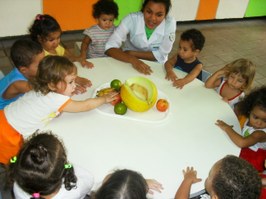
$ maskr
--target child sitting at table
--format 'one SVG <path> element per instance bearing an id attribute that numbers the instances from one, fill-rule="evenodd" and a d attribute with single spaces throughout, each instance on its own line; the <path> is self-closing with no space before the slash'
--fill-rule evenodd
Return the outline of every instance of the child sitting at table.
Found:
<path id="1" fill-rule="evenodd" d="M 217 162 L 213 165 L 205 182 L 205 188 L 209 195 L 209 197 L 203 197 L 201 198 L 222 199 L 258 199 L 260 196 L 260 191 L 262 186 L 260 178 L 257 171 L 246 161 L 240 158 L 230 155 L 228 155 Z M 183 170 L 184 178 L 176 194 L 175 199 L 188 199 L 190 191 L 191 185 L 198 182 L 202 180 L 197 177 L 197 172 L 193 168 L 187 167 L 187 169 Z"/>
<path id="2" fill-rule="evenodd" d="M 203 66 L 201 62 L 199 61 L 197 57 L 201 51 L 203 47 L 205 42 L 205 38 L 203 35 L 199 30 L 195 29 L 189 29 L 181 34 L 181 35 L 179 43 L 179 52 L 171 58 L 167 60 L 165 64 L 164 64 L 166 72 L 166 79 L 172 81 L 174 87 L 182 89 L 184 86 L 194 80 L 195 78 L 202 79 L 202 70 Z M 183 78 L 178 78 L 173 70 L 173 68 L 179 69 L 187 73 L 189 73 Z"/>
<path id="3" fill-rule="evenodd" d="M 88 68 L 92 68 L 93 64 L 92 63 L 85 60 L 86 61 L 81 61 L 81 59 L 73 55 L 70 51 L 66 49 L 61 45 L 60 44 L 60 39 L 62 31 L 60 26 L 56 19 L 49 15 L 44 15 L 38 14 L 35 19 L 32 25 L 29 29 L 31 39 L 36 42 L 40 43 L 44 50 L 45 54 L 45 56 L 49 55 L 53 55 L 64 56 L 68 58 L 72 61 L 78 61 L 82 64 L 81 65 Z M 77 76 L 76 80 L 77 86 L 76 90 L 77 90 L 76 94 L 80 93 L 84 93 L 86 90 L 86 88 L 91 86 L 91 82 L 88 79 Z"/>
<path id="4" fill-rule="evenodd" d="M 31 90 L 28 80 L 34 78 L 37 72 L 39 62 L 43 59 L 44 55 L 42 47 L 37 43 L 33 41 L 29 40 L 25 40 L 21 39 L 22 40 L 18 40 L 12 45 L 10 55 L 11 53 L 11 58 L 15 66 L 13 70 L 2 79 L 0 81 L 0 110 L 4 109 L 5 106 L 16 100 L 25 93 Z"/>
<path id="5" fill-rule="evenodd" d="M 229 103 L 230 107 L 234 109 L 236 104 L 240 101 L 239 100 L 245 96 L 245 92 L 249 90 L 251 87 L 255 74 L 255 66 L 250 60 L 246 59 L 238 59 L 234 61 L 233 61 L 217 71 L 212 75 L 211 75 L 205 83 L 206 88 L 216 88 L 218 93 L 220 94 L 225 102 Z"/>
<path id="6" fill-rule="evenodd" d="M 59 138 L 50 132 L 43 132 L 39 133 L 35 133 L 30 137 L 27 140 L 17 156 L 11 158 L 8 170 L 10 184 L 14 181 L 13 190 L 15 198 L 24 199 L 30 199 L 28 198 L 37 199 L 48 198 L 61 199 L 65 198 L 70 199 L 83 199 L 91 191 L 94 181 L 93 177 L 89 172 L 82 168 L 75 165 L 74 166 L 68 162 L 66 151 L 63 145 L 63 142 L 58 139 Z"/>
<path id="7" fill-rule="evenodd" d="M 93 5 L 93 16 L 97 21 L 97 25 L 95 25 L 91 27 L 86 29 L 83 33 L 85 36 L 82 41 L 81 48 L 81 55 L 82 62 L 89 58 L 105 57 L 105 45 L 107 41 L 113 32 L 115 28 L 114 24 L 113 26 L 114 19 L 117 19 L 118 15 L 118 7 L 116 3 L 112 0 L 99 0 L 98 2 Z"/>
<path id="8" fill-rule="evenodd" d="M 118 170 L 111 174 L 106 177 L 101 187 L 96 192 L 93 196 L 92 199 L 96 199 L 111 198 L 109 199 L 122 198 L 147 199 L 147 193 L 153 194 L 153 190 L 160 192 L 163 189 L 161 184 L 155 180 L 151 179 L 144 179 L 144 177 L 139 173 L 135 171 L 124 169 L 122 170 Z"/>
<path id="9" fill-rule="evenodd" d="M 76 86 L 75 81 L 77 70 L 76 66 L 71 61 L 64 57 L 58 56 L 47 56 L 40 63 L 35 80 L 32 83 L 33 90 L 26 93 L 14 102 L 5 107 L 5 109 L 0 111 L 0 158 L 0 162 L 7 163 L 11 156 L 16 155 L 21 145 L 23 140 L 22 136 L 26 136 L 31 134 L 37 130 L 42 128 L 51 120 L 56 117 L 62 112 L 77 112 L 88 111 L 109 102 L 113 101 L 116 97 L 117 93 L 113 92 L 103 96 L 95 98 L 89 98 L 82 101 L 75 101 L 70 98 Z"/>
<path id="10" fill-rule="evenodd" d="M 241 101 L 239 102 L 238 107 L 238 112 L 241 125 L 242 131 L 241 135 L 236 132 L 233 127 L 229 125 L 221 120 L 217 120 L 216 124 L 222 129 L 237 146 L 241 148 L 240 157 L 246 160 L 252 164 L 259 172 L 263 172 L 264 168 L 264 162 L 266 158 L 266 86 L 262 86 L 261 88 L 255 89 Z"/>

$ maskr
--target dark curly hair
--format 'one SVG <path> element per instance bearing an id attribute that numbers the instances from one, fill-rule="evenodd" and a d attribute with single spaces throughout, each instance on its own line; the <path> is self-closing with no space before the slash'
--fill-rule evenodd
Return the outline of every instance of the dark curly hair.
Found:
<path id="1" fill-rule="evenodd" d="M 116 20 L 118 17 L 118 7 L 116 3 L 112 0 L 99 0 L 98 2 L 93 5 L 93 13 L 92 13 L 94 18 L 96 19 L 100 17 L 101 14 L 112 15 L 113 15 Z"/>
<path id="2" fill-rule="evenodd" d="M 74 173 L 73 167 L 66 170 L 64 166 L 68 163 L 66 154 L 65 149 L 62 142 L 51 132 L 35 132 L 32 136 L 27 139 L 19 153 L 15 162 L 10 164 L 8 169 L 9 177 L 19 185 L 23 190 L 31 195 L 37 193 L 44 196 L 49 195 L 60 189 L 63 182 L 66 189 L 70 190 L 76 186 L 77 179 Z"/>
<path id="3" fill-rule="evenodd" d="M 214 192 L 215 192 L 219 199 L 259 199 L 262 185 L 261 180 L 258 173 L 252 165 L 245 160 L 232 155 L 228 155 L 216 163 L 218 170 L 212 181 L 212 187 Z"/>
<path id="4" fill-rule="evenodd" d="M 239 113 L 247 117 L 249 117 L 250 113 L 254 107 L 258 106 L 261 109 L 266 112 L 266 85 L 259 87 L 252 90 L 249 94 L 244 97 L 244 99 L 239 102 L 237 106 L 238 108 Z"/>
<path id="5" fill-rule="evenodd" d="M 169 12 L 169 9 L 170 11 L 172 5 L 171 4 L 171 0 L 145 0 L 143 3 L 142 7 L 141 11 L 142 9 L 142 13 L 144 9 L 149 2 L 160 3 L 164 4 L 166 12 L 166 16 Z"/>
<path id="6" fill-rule="evenodd" d="M 192 43 L 192 48 L 195 52 L 195 50 L 200 50 L 200 52 L 203 48 L 205 42 L 205 38 L 204 36 L 199 30 L 195 29 L 191 29 L 187 30 L 181 34 L 181 40 L 186 41 L 191 41 Z"/>
<path id="7" fill-rule="evenodd" d="M 49 15 L 45 14 L 44 15 L 38 14 L 35 19 L 33 23 L 29 29 L 31 39 L 36 42 L 39 42 L 38 37 L 40 37 L 44 39 L 46 39 L 49 34 L 54 32 L 59 31 L 61 32 L 61 28 L 59 24 L 56 20 L 56 19 Z"/>
<path id="8" fill-rule="evenodd" d="M 148 186 L 145 179 L 144 179 L 142 175 L 137 172 L 130 170 L 124 169 L 122 170 L 118 170 L 113 173 L 103 184 L 100 188 L 95 194 L 95 199 L 104 199 L 117 198 L 138 199 L 147 199 L 146 196 L 148 190 Z"/>

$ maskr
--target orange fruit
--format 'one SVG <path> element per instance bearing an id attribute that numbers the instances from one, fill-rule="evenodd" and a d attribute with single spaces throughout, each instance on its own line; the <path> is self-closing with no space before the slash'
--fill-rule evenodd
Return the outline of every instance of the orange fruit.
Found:
<path id="1" fill-rule="evenodd" d="M 114 107 L 114 111 L 116 114 L 123 115 L 127 112 L 127 107 L 124 103 L 120 102 L 121 103 L 117 103 Z"/>
<path id="2" fill-rule="evenodd" d="M 165 112 L 169 107 L 169 102 L 165 99 L 159 99 L 156 104 L 156 106 L 157 110 L 161 112 Z"/>

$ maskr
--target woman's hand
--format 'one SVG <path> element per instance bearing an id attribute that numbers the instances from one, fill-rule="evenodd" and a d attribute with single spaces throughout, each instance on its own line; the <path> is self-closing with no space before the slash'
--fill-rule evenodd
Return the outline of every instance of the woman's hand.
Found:
<path id="1" fill-rule="evenodd" d="M 75 81 L 77 85 L 76 86 L 75 90 L 73 94 L 80 94 L 86 92 L 87 88 L 91 86 L 92 85 L 91 81 L 86 78 L 84 78 L 77 76 L 76 80 Z"/>
<path id="2" fill-rule="evenodd" d="M 135 58 L 133 62 L 131 62 L 131 63 L 133 67 L 134 68 L 141 73 L 146 74 L 144 75 L 149 75 L 153 72 L 150 67 L 151 66 L 149 66 L 140 60 L 136 58 Z"/>
<path id="3" fill-rule="evenodd" d="M 159 192 L 161 192 L 161 191 L 163 188 L 162 184 L 157 181 L 153 179 L 146 179 L 147 184 L 149 189 L 148 193 L 153 194 L 153 191 L 152 190 Z"/>

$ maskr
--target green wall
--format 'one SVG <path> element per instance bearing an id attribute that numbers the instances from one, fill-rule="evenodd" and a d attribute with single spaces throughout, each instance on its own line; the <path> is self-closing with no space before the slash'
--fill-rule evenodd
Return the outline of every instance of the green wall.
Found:
<path id="1" fill-rule="evenodd" d="M 253 17 L 266 16 L 266 0 L 250 0 L 245 14 L 245 17 Z"/>

